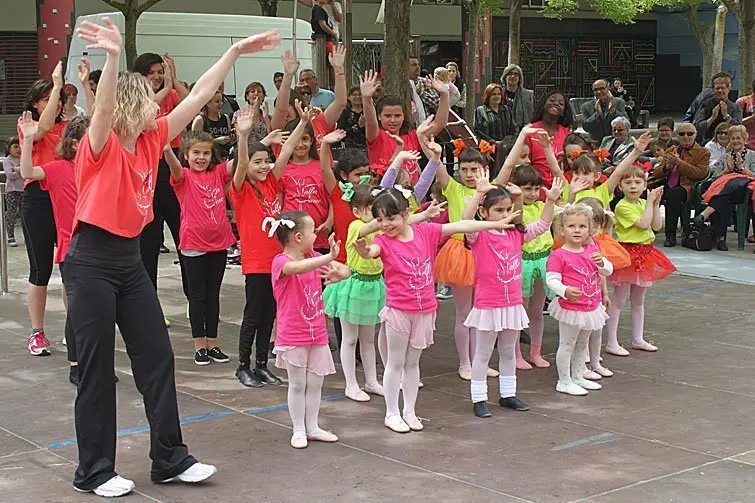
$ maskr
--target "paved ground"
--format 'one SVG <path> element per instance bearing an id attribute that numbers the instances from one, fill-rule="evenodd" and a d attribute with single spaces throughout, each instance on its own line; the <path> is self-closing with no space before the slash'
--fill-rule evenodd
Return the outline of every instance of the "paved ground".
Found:
<path id="1" fill-rule="evenodd" d="M 442 303 L 435 345 L 422 357 L 423 388 L 417 411 L 425 419 L 426 431 L 399 436 L 382 426 L 383 402 L 358 404 L 343 398 L 343 378 L 339 375 L 327 377 L 320 423 L 341 437 L 336 445 L 313 445 L 300 452 L 288 446 L 290 432 L 285 387 L 245 389 L 233 378 L 234 363 L 199 368 L 193 364 L 188 325 L 173 256 L 162 256 L 160 297 L 171 321 L 184 436 L 194 455 L 219 467 L 218 476 L 205 486 L 155 485 L 149 482 L 148 435 L 140 398 L 129 375 L 129 363 L 119 340 L 117 357 L 119 412 L 118 471 L 136 481 L 138 491 L 123 501 L 201 502 L 390 501 L 560 502 L 577 501 L 600 503 L 677 502 L 755 502 L 755 393 L 752 389 L 755 351 L 750 287 L 714 279 L 702 279 L 676 274 L 653 289 L 647 300 L 647 334 L 662 350 L 654 355 L 635 352 L 630 358 L 605 357 L 604 364 L 616 372 L 602 390 L 580 398 L 555 393 L 555 368 L 519 373 L 519 394 L 533 409 L 522 414 L 492 406 L 493 419 L 481 420 L 472 415 L 467 383 L 458 379 L 452 334 L 452 300 Z M 76 494 L 70 486 L 76 459 L 72 411 L 75 390 L 68 382 L 64 348 L 60 343 L 64 316 L 59 292 L 52 292 L 47 323 L 48 335 L 55 343 L 52 357 L 30 358 L 25 349 L 27 322 L 24 296 L 25 255 L 22 247 L 11 250 L 11 295 L 0 298 L 0 343 L 4 347 L 0 385 L 4 405 L 0 411 L 0 489 L 2 502 L 67 502 L 96 501 L 94 496 Z M 238 269 L 229 269 L 223 291 L 221 345 L 233 355 L 243 302 L 242 278 Z M 752 245 L 745 253 L 730 253 L 725 268 L 737 280 L 736 268 L 750 264 Z M 546 328 L 546 357 L 553 362 L 556 326 L 549 319 Z M 708 260 L 715 269 L 715 255 L 678 252 L 686 265 Z M 496 380 L 490 380 L 491 400 L 495 399 Z M 622 339 L 628 339 L 628 325 L 622 324 Z"/>

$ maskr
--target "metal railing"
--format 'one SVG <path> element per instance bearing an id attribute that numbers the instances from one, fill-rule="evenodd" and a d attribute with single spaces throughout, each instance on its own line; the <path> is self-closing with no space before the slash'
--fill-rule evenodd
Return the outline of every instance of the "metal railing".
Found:
<path id="1" fill-rule="evenodd" d="M 9 293 L 8 272 L 8 248 L 5 199 L 6 195 L 6 183 L 0 183 L 0 294 L 4 295 Z"/>

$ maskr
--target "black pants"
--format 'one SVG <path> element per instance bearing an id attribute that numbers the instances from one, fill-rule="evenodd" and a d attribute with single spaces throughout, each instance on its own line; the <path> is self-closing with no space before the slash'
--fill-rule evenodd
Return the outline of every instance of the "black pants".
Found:
<path id="1" fill-rule="evenodd" d="M 193 338 L 217 339 L 220 308 L 220 292 L 226 264 L 226 250 L 210 252 L 194 257 L 183 256 L 184 264 L 189 293 L 189 314 L 192 333 Z"/>
<path id="2" fill-rule="evenodd" d="M 142 260 L 150 280 L 157 290 L 157 276 L 160 248 L 163 243 L 163 229 L 166 222 L 177 248 L 180 241 L 179 235 L 180 227 L 180 206 L 174 190 L 169 181 L 169 168 L 162 158 L 158 170 L 158 177 L 155 189 L 153 204 L 154 219 L 142 231 L 140 243 Z M 184 257 L 178 252 L 178 258 L 181 271 L 182 284 L 185 297 L 189 299 L 189 294 L 184 267 Z M 164 173 L 168 169 L 168 176 Z"/>
<path id="3" fill-rule="evenodd" d="M 244 365 L 251 365 L 251 358 L 252 346 L 256 343 L 256 368 L 267 367 L 271 334 L 276 314 L 276 304 L 273 294 L 271 279 L 271 274 L 259 273 L 245 275 L 245 288 L 246 300 L 239 338 L 239 364 Z"/>
<path id="4" fill-rule="evenodd" d="M 677 232 L 679 220 L 682 216 L 682 212 L 688 197 L 686 189 L 682 186 L 678 186 L 670 188 L 666 185 L 663 192 L 662 201 L 665 207 L 665 233 L 667 237 L 675 237 Z M 685 233 L 689 229 L 684 229 Z"/>
<path id="5" fill-rule="evenodd" d="M 54 251 L 57 235 L 51 200 L 48 192 L 41 189 L 37 181 L 26 186 L 21 212 L 21 222 L 30 266 L 29 283 L 36 286 L 47 286 L 53 271 Z"/>
<path id="6" fill-rule="evenodd" d="M 710 217 L 711 229 L 715 238 L 721 240 L 726 238 L 727 229 L 731 221 L 733 206 L 744 202 L 747 191 L 747 186 L 743 186 L 739 189 L 735 190 L 724 190 L 721 194 L 713 197 L 708 204 L 716 210 Z"/>
<path id="7" fill-rule="evenodd" d="M 70 317 L 70 309 L 67 309 L 64 331 L 67 353 L 67 359 L 69 362 L 76 363 L 77 359 L 75 336 Z M 61 277 L 65 278 L 64 263 L 60 263 L 59 266 Z"/>
<path id="8" fill-rule="evenodd" d="M 174 374 L 174 357 L 156 293 L 141 262 L 138 238 L 124 238 L 83 223 L 72 239 L 65 263 L 64 282 L 68 296 L 70 319 L 75 334 L 79 368 L 79 386 L 75 404 L 75 420 L 79 462 L 73 483 L 78 489 L 92 490 L 116 475 L 114 470 L 116 446 L 116 393 L 114 379 L 114 364 L 115 326 L 117 322 L 125 343 L 137 389 L 142 394 L 150 431 L 151 479 L 161 481 L 179 474 L 197 462 L 183 443 L 179 419 Z"/>

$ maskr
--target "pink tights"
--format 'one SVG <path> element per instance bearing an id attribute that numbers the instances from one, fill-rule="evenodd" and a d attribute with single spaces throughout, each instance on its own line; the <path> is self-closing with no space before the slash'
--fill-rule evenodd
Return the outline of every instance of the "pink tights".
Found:
<path id="1" fill-rule="evenodd" d="M 301 433 L 311 434 L 319 430 L 318 420 L 324 376 L 320 376 L 310 372 L 305 368 L 287 364 L 288 382 L 288 408 L 292 421 L 294 434 Z"/>
<path id="2" fill-rule="evenodd" d="M 530 346 L 530 360 L 536 367 L 543 368 L 548 368 L 551 364 L 542 358 L 541 351 L 544 328 L 544 321 L 543 308 L 545 303 L 546 295 L 543 281 L 536 280 L 534 286 L 533 293 L 530 298 L 525 300 L 525 307 L 529 320 L 529 333 L 531 341 Z M 532 366 L 521 357 L 521 351 L 517 342 L 517 368 L 521 370 L 530 370 Z"/>
<path id="3" fill-rule="evenodd" d="M 377 385 L 375 345 L 375 329 L 374 325 L 354 325 L 341 318 L 341 323 L 343 336 L 340 354 L 340 358 L 345 379 L 347 390 L 358 390 L 359 386 L 356 375 L 356 360 L 355 362 L 357 340 L 360 344 L 360 351 L 366 384 L 373 385 Z"/>
<path id="4" fill-rule="evenodd" d="M 456 311 L 455 322 L 455 339 L 457 350 L 459 357 L 459 370 L 469 370 L 472 366 L 472 358 L 474 357 L 476 342 L 476 331 L 474 328 L 466 327 L 464 323 L 472 308 L 473 296 L 473 288 L 467 287 L 451 286 L 454 297 Z"/>
<path id="5" fill-rule="evenodd" d="M 386 404 L 386 418 L 399 415 L 399 394 L 403 389 L 404 407 L 404 418 L 416 416 L 415 409 L 419 383 L 419 361 L 423 350 L 412 347 L 409 341 L 409 335 L 397 331 L 384 323 L 387 346 L 387 360 L 383 380 L 383 385 Z"/>
<path id="6" fill-rule="evenodd" d="M 614 288 L 613 294 L 611 298 L 612 302 L 611 306 L 608 310 L 609 319 L 606 324 L 607 330 L 607 346 L 614 349 L 620 347 L 618 340 L 618 329 L 620 313 L 628 297 L 631 303 L 631 317 L 632 343 L 640 343 L 644 342 L 644 300 L 647 288 L 638 285 L 626 283 L 622 283 Z"/>

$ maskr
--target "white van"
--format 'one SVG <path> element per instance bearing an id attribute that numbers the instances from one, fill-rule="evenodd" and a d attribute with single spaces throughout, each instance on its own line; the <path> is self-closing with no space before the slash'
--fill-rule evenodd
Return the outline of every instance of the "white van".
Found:
<path id="1" fill-rule="evenodd" d="M 277 49 L 243 56 L 236 63 L 225 80 L 225 93 L 236 96 L 241 106 L 245 104 L 243 93 L 249 83 L 257 81 L 264 85 L 271 111 L 277 92 L 273 83 L 273 73 L 283 71 L 281 57 L 285 51 L 293 49 L 292 19 L 276 17 L 158 12 L 146 12 L 140 16 L 137 26 L 137 55 L 148 52 L 161 55 L 166 52 L 175 60 L 179 79 L 190 84 L 196 81 L 234 43 L 251 35 L 273 29 L 281 30 L 283 42 Z M 92 71 L 103 68 L 105 60 L 104 50 L 87 51 L 87 43 L 76 36 L 76 31 L 83 21 L 88 21 L 100 23 L 103 17 L 109 17 L 119 28 L 124 39 L 125 18 L 119 11 L 78 17 L 68 54 L 65 81 L 76 85 L 79 90 L 78 105 L 85 108 L 84 96 L 77 75 L 77 66 L 86 51 Z M 314 45 L 310 42 L 311 28 L 309 23 L 303 20 L 297 20 L 296 29 L 297 33 L 296 54 L 301 63 L 300 69 L 314 68 Z M 120 70 L 127 70 L 124 48 L 121 55 Z"/>

